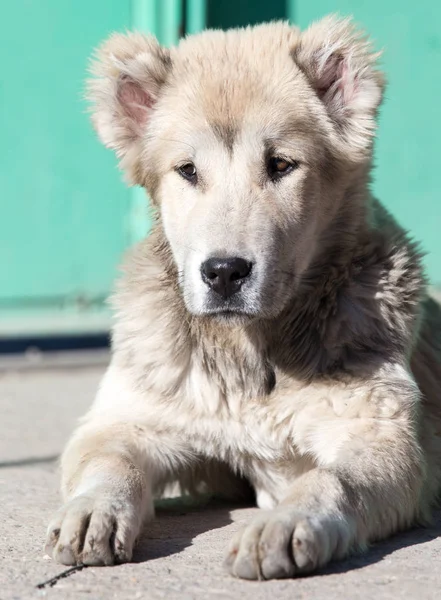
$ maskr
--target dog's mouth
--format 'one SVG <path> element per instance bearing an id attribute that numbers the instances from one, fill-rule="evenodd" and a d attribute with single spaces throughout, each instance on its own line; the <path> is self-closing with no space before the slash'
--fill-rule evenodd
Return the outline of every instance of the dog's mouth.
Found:
<path id="1" fill-rule="evenodd" d="M 250 317 L 255 315 L 243 309 L 233 309 L 227 308 L 225 309 L 219 308 L 215 309 L 209 309 L 204 313 L 208 316 L 223 316 L 227 318 L 229 317 L 246 316 Z"/>
<path id="2" fill-rule="evenodd" d="M 245 296 L 242 291 L 229 298 L 223 298 L 216 294 L 210 293 L 208 294 L 203 311 L 202 311 L 205 316 L 230 322 L 249 319 L 254 317 L 256 317 L 256 311 L 246 294 Z"/>
<path id="3" fill-rule="evenodd" d="M 212 309 L 204 312 L 203 316 L 210 319 L 216 320 L 216 321 L 231 325 L 239 324 L 243 324 L 244 322 L 248 322 L 256 318 L 257 315 L 255 313 L 251 313 L 244 310 L 222 309 Z"/>
<path id="4" fill-rule="evenodd" d="M 249 319 L 257 316 L 246 296 L 242 292 L 240 292 L 229 298 L 222 298 L 217 295 L 210 293 L 208 297 L 203 311 L 204 315 L 228 321 L 228 320 Z"/>

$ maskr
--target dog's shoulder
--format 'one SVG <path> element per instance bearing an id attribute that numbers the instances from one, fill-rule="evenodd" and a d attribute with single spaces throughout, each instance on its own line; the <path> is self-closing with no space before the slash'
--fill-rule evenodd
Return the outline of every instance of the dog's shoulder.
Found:
<path id="1" fill-rule="evenodd" d="M 284 344 L 277 343 L 277 356 L 284 367 L 311 377 L 318 374 L 349 373 L 361 375 L 363 371 L 369 371 L 384 359 L 401 362 L 408 356 L 417 339 L 427 293 L 421 252 L 419 248 L 380 203 L 373 200 L 369 226 L 361 232 L 351 232 L 353 242 L 346 247 L 342 245 L 338 252 L 323 255 L 311 271 L 310 277 L 305 277 L 306 287 L 286 313 L 280 328 L 275 334 L 279 340 L 284 339 Z"/>
<path id="2" fill-rule="evenodd" d="M 187 366 L 190 359 L 191 349 L 188 317 L 178 290 L 178 283 L 174 273 L 170 272 L 173 267 L 168 248 L 164 243 L 162 234 L 158 227 L 154 227 L 150 236 L 136 245 L 128 252 L 122 267 L 122 273 L 117 283 L 111 302 L 114 309 L 114 323 L 112 329 L 112 352 L 115 360 L 125 368 L 130 369 L 135 380 L 139 380 L 150 373 L 157 381 L 161 380 L 164 389 L 174 389 L 179 378 L 179 371 Z"/>

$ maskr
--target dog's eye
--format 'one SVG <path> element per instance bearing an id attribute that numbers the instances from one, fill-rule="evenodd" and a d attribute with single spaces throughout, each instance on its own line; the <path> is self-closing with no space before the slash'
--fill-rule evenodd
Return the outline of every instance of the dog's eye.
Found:
<path id="1" fill-rule="evenodd" d="M 267 166 L 268 174 L 271 179 L 278 179 L 283 176 L 289 173 L 300 165 L 295 161 L 291 162 L 281 157 L 274 156 L 269 159 Z"/>
<path id="2" fill-rule="evenodd" d="M 189 162 L 181 166 L 177 169 L 180 175 L 191 182 L 195 182 L 197 173 L 196 168 L 193 163 Z"/>

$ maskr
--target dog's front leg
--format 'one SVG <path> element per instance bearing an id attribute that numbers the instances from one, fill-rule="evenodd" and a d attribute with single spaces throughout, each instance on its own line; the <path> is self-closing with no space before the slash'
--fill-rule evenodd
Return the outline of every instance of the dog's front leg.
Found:
<path id="1" fill-rule="evenodd" d="M 311 572 L 331 560 L 343 557 L 353 550 L 366 548 L 368 542 L 385 537 L 397 530 L 410 525 L 424 508 L 421 499 L 424 465 L 417 437 L 418 390 L 403 368 L 389 366 L 369 382 L 360 382 L 355 386 L 332 384 L 313 391 L 303 414 L 299 414 L 293 433 L 300 449 L 314 456 L 317 467 L 301 476 L 290 485 L 285 497 L 275 510 L 262 513 L 234 537 L 228 551 L 226 565 L 231 574 L 248 579 L 266 579 L 288 577 Z"/>
<path id="2" fill-rule="evenodd" d="M 188 464 L 190 456 L 184 456 L 183 445 L 171 436 L 158 433 L 153 425 L 155 405 L 150 403 L 148 398 L 133 389 L 130 376 L 120 369 L 110 366 L 95 402 L 83 425 L 78 428 L 64 451 L 62 459 L 62 489 L 65 503 L 54 517 L 48 528 L 46 551 L 62 564 L 110 565 L 116 562 L 124 562 L 131 559 L 134 543 L 146 518 L 153 516 L 153 494 L 155 487 L 164 483 L 179 468 L 181 459 Z"/>

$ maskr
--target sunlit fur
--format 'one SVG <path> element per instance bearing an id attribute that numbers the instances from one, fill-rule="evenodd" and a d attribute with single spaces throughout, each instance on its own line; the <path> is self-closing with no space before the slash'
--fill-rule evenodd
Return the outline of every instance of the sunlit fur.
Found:
<path id="1" fill-rule="evenodd" d="M 371 195 L 369 187 L 375 120 L 384 85 L 371 44 L 349 21 L 328 17 L 303 32 L 283 22 L 225 32 L 209 31 L 183 40 L 176 49 L 161 49 L 154 39 L 140 34 L 114 35 L 98 50 L 89 87 L 94 124 L 102 141 L 116 152 L 129 181 L 146 187 L 156 214 L 152 234 L 129 254 L 114 299 L 113 357 L 94 403 L 68 444 L 62 459 L 64 504 L 49 527 L 47 548 L 61 563 L 110 564 L 131 559 L 133 546 L 144 522 L 153 517 L 153 498 L 175 482 L 191 494 L 206 490 L 229 497 L 246 492 L 245 480 L 253 487 L 262 514 L 236 535 L 227 551 L 226 566 L 233 575 L 249 579 L 286 577 L 306 573 L 417 522 L 427 522 L 441 485 L 441 308 L 427 296 L 419 249 Z M 243 257 L 254 262 L 251 279 L 215 318 L 209 314 L 210 292 L 200 275 L 201 261 L 216 255 Z M 298 162 L 298 167 L 276 181 L 270 181 L 264 161 L 269 154 Z M 179 174 L 179 166 L 190 161 L 195 164 L 199 178 L 192 184 Z"/>

